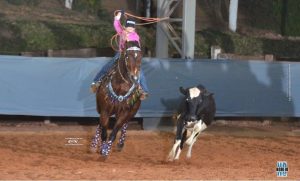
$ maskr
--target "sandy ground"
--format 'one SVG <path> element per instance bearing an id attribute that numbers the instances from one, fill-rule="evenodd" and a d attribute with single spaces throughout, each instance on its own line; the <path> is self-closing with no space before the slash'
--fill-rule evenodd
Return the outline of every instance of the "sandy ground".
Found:
<path id="1" fill-rule="evenodd" d="M 122 152 L 113 151 L 108 159 L 104 161 L 98 153 L 89 153 L 89 144 L 94 132 L 95 126 L 70 125 L 64 126 L 23 125 L 15 127 L 15 126 L 1 126 L 0 127 L 0 179 L 4 180 L 13 179 L 28 179 L 32 180 L 39 179 L 110 179 L 182 179 L 186 180 L 197 179 L 300 179 L 300 131 L 299 127 L 282 126 L 278 127 L 269 126 L 255 127 L 250 127 L 226 125 L 213 125 L 200 136 L 194 147 L 191 160 L 185 158 L 186 149 L 182 152 L 180 160 L 175 162 L 167 162 L 166 158 L 173 142 L 174 134 L 170 132 L 160 132 L 137 130 L 129 130 L 125 146 Z M 280 178 L 276 176 L 276 161 L 287 161 L 289 170 L 287 178 Z M 80 138 L 77 145 L 68 145 L 68 138 Z"/>

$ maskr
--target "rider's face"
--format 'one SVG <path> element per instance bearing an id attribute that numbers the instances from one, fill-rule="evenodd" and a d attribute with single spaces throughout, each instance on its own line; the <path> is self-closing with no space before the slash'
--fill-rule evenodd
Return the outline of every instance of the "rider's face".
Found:
<path id="1" fill-rule="evenodd" d="M 135 28 L 131 27 L 127 27 L 125 28 L 126 32 L 134 32 L 135 30 Z"/>

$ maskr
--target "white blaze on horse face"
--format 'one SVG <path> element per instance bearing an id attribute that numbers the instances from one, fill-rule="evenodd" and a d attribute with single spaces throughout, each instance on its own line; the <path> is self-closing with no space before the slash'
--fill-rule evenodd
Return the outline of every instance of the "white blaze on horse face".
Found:
<path id="1" fill-rule="evenodd" d="M 136 58 L 138 54 L 135 52 L 134 54 L 135 58 Z"/>
<path id="2" fill-rule="evenodd" d="M 199 96 L 201 92 L 197 87 L 193 87 L 195 88 L 190 88 L 189 90 L 190 98 L 192 99 Z"/>

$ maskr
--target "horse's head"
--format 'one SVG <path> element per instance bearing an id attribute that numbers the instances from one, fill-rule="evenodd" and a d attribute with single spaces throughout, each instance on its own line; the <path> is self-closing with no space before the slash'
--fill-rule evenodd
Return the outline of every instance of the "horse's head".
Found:
<path id="1" fill-rule="evenodd" d="M 136 82 L 140 79 L 140 70 L 142 59 L 142 52 L 139 46 L 134 45 L 130 45 L 127 43 L 125 54 L 125 61 L 128 72 L 128 75 L 131 80 L 131 81 Z"/>

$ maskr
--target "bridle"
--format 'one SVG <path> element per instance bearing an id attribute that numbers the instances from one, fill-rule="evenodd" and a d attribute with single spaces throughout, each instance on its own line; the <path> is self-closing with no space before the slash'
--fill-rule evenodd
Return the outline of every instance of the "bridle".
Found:
<path id="1" fill-rule="evenodd" d="M 137 82 L 139 82 L 139 80 L 134 81 L 132 80 L 130 75 L 128 75 L 132 83 L 131 87 L 129 89 L 126 93 L 125 95 L 117 95 L 113 89 L 111 80 L 112 80 L 112 78 L 107 86 L 107 87 L 112 98 L 117 101 L 122 102 L 128 98 L 134 91 L 137 86 Z M 141 51 L 141 49 L 137 47 L 131 47 L 127 49 L 126 48 L 125 55 L 125 65 L 127 73 L 130 74 L 128 68 L 128 61 L 127 63 L 128 55 L 127 56 L 128 51 L 131 51 Z M 124 77 L 121 71 L 120 66 L 120 59 L 118 62 L 118 71 L 122 79 L 128 84 L 130 84 Z M 134 58 L 136 59 L 137 57 L 137 52 L 135 52 Z"/>
<path id="2" fill-rule="evenodd" d="M 128 51 L 140 51 L 142 50 L 138 47 L 134 46 L 132 47 L 130 47 L 126 49 L 125 54 L 125 61 L 124 59 L 125 63 L 126 71 L 129 75 L 130 70 L 129 72 L 128 68 Z M 118 61 L 118 71 L 120 75 L 124 82 L 125 81 L 128 85 L 129 83 L 124 77 L 121 71 L 120 66 L 120 61 Z M 138 54 L 137 52 L 134 52 L 134 58 L 136 59 Z M 134 82 L 133 80 L 132 80 L 130 75 L 127 76 L 130 78 L 131 82 L 135 83 Z"/>

